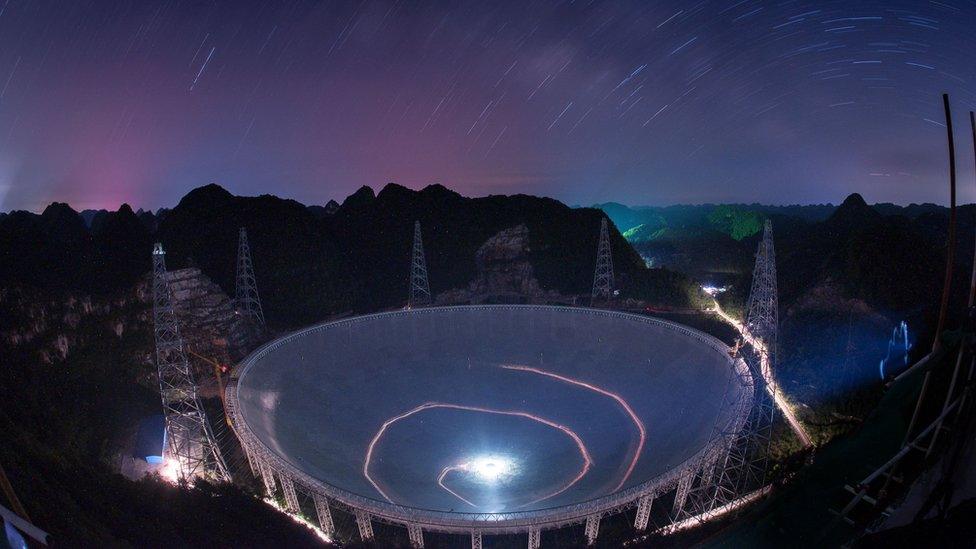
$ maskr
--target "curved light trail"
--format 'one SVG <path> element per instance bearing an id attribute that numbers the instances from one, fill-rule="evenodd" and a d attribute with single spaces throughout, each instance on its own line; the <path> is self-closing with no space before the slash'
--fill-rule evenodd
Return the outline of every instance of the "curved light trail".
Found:
<path id="1" fill-rule="evenodd" d="M 444 490 L 455 496 L 456 498 L 473 507 L 478 508 L 478 506 L 457 493 L 444 484 L 444 479 L 450 472 L 454 471 L 463 470 L 463 467 L 459 465 L 451 465 L 451 466 L 444 467 L 438 477 L 437 482 L 440 487 Z"/>
<path id="2" fill-rule="evenodd" d="M 530 504 L 550 498 L 560 494 L 574 485 L 587 474 L 593 462 L 588 450 L 582 440 L 573 430 L 559 423 L 522 411 L 504 410 L 455 404 L 434 402 L 427 402 L 385 421 L 368 445 L 363 467 L 364 476 L 378 492 L 390 503 L 395 503 L 371 476 L 369 470 L 373 452 L 378 442 L 390 425 L 424 410 L 439 408 L 462 410 L 526 418 L 560 430 L 571 438 L 577 446 L 583 459 L 583 465 L 578 474 L 568 483 L 554 492 L 529 503 Z M 454 465 L 441 472 L 438 478 L 439 485 L 466 503 L 476 506 L 443 485 L 443 478 Z"/>
<path id="3" fill-rule="evenodd" d="M 577 380 L 537 368 L 520 365 L 508 365 L 502 364 L 501 369 L 529 372 L 553 378 L 561 381 L 588 389 L 611 398 L 616 401 L 627 414 L 635 425 L 639 434 L 639 441 L 629 466 L 614 491 L 621 489 L 633 472 L 642 453 L 646 440 L 646 429 L 643 423 L 627 402 L 617 394 L 585 382 Z"/>

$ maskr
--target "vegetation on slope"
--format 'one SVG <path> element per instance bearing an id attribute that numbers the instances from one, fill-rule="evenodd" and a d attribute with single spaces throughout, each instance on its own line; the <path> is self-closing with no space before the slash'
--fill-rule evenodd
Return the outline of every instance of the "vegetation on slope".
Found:
<path id="1" fill-rule="evenodd" d="M 132 434 L 140 418 L 161 412 L 153 367 L 145 356 L 151 336 L 145 305 L 125 294 L 91 300 L 86 296 L 6 291 L 0 305 L 3 336 L 34 334 L 34 340 L 20 345 L 0 344 L 0 390 L 5 404 L 0 408 L 0 460 L 32 521 L 50 534 L 59 546 L 250 546 L 261 545 L 310 546 L 319 543 L 309 531 L 277 513 L 237 487 L 199 482 L 190 490 L 181 490 L 154 477 L 133 483 L 112 470 L 118 459 L 118 449 Z M 45 353 L 60 353 L 49 363 L 37 358 Z M 52 333 L 60 337 L 65 346 L 47 337 Z M 45 329 L 34 331 L 39 322 L 48 323 Z M 114 328 L 123 325 L 120 336 Z"/>

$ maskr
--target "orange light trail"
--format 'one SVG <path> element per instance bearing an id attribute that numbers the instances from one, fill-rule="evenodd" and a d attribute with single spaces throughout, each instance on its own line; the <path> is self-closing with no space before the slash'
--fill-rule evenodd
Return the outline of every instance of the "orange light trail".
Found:
<path id="1" fill-rule="evenodd" d="M 571 384 L 583 387 L 614 399 L 629 416 L 637 428 L 640 439 L 628 469 L 614 490 L 619 490 L 630 477 L 642 453 L 646 440 L 646 429 L 643 423 L 626 401 L 618 395 L 609 391 L 582 381 L 577 380 L 533 367 L 518 365 L 500 365 L 502 369 L 530 372 L 549 377 Z"/>
<path id="2" fill-rule="evenodd" d="M 452 490 L 444 484 L 444 477 L 452 471 L 465 469 L 459 465 L 451 465 L 453 466 L 448 466 L 443 469 L 438 477 L 437 482 L 440 487 L 462 501 L 473 507 L 477 508 L 478 506 L 463 497 L 456 492 Z"/>
<path id="3" fill-rule="evenodd" d="M 385 421 L 368 446 L 363 467 L 363 473 L 365 477 L 380 494 L 391 503 L 395 503 L 370 475 L 369 469 L 374 449 L 379 440 L 388 428 L 392 424 L 424 410 L 439 408 L 462 410 L 526 418 L 560 430 L 566 434 L 576 443 L 584 462 L 580 471 L 570 482 L 558 490 L 534 501 L 529 504 L 553 497 L 560 494 L 574 485 L 587 474 L 593 463 L 591 456 L 581 438 L 573 431 L 565 426 L 547 419 L 525 412 L 519 411 L 503 410 L 454 404 L 433 402 L 427 402 L 399 415 Z M 443 478 L 451 468 L 443 469 L 437 483 L 449 492 L 469 504 L 474 505 L 444 486 L 442 482 Z"/>

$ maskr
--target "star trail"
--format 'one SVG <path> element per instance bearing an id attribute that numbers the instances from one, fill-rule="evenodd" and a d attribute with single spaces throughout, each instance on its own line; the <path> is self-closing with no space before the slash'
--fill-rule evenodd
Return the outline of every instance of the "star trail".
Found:
<path id="1" fill-rule="evenodd" d="M 317 204 L 344 197 L 363 184 L 378 188 L 390 180 L 416 189 L 437 182 L 469 195 L 524 193 L 551 196 L 573 205 L 612 201 L 636 204 L 727 202 L 801 203 L 840 202 L 849 192 L 861 192 L 868 201 L 945 202 L 945 139 L 939 94 L 949 92 L 958 115 L 976 108 L 975 2 L 878 1 L 520 2 L 106 1 L 0 0 L 0 210 L 40 208 L 55 199 L 79 208 L 170 207 L 190 188 L 216 181 L 237 194 L 271 193 Z M 972 176 L 972 153 L 960 149 L 961 180 Z"/>

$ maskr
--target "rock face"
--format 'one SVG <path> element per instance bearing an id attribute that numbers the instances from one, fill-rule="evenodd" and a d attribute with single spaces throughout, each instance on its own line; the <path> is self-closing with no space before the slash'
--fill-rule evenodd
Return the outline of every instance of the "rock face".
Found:
<path id="1" fill-rule="evenodd" d="M 531 252 L 529 234 L 529 230 L 524 223 L 501 231 L 490 238 L 479 247 L 475 254 L 475 260 L 477 267 L 477 276 L 467 289 L 451 290 L 438 296 L 438 303 L 537 303 L 570 301 L 556 292 L 543 290 L 537 280 L 529 257 Z"/>
<path id="2" fill-rule="evenodd" d="M 141 330 L 145 321 L 130 294 L 123 294 L 110 298 L 93 299 L 90 295 L 76 296 L 72 295 L 48 296 L 36 291 L 20 288 L 0 288 L 0 346 L 5 352 L 24 353 L 43 364 L 55 365 L 63 363 L 74 356 L 77 350 L 90 345 L 110 332 L 115 339 L 122 339 L 123 335 Z"/>
<path id="3" fill-rule="evenodd" d="M 488 298 L 519 295 L 528 296 L 537 294 L 541 291 L 532 266 L 528 259 L 529 245 L 529 230 L 523 223 L 518 226 L 503 230 L 486 241 L 476 252 L 476 264 L 478 268 L 478 277 L 472 285 L 472 291 L 475 296 L 482 296 Z"/>
<path id="4" fill-rule="evenodd" d="M 222 363 L 232 363 L 245 356 L 255 341 L 256 335 L 246 318 L 237 311 L 233 301 L 213 282 L 197 268 L 192 267 L 168 272 L 167 276 L 174 299 L 180 324 L 181 333 L 186 347 L 194 352 Z M 191 360 L 196 358 L 190 355 Z"/>
<path id="5" fill-rule="evenodd" d="M 231 365 L 243 358 L 260 340 L 261 334 L 257 333 L 235 307 L 234 301 L 225 294 L 222 289 L 196 267 L 167 271 L 167 278 L 173 295 L 180 331 L 195 378 L 204 396 L 215 396 L 217 391 L 212 365 L 191 353 L 195 353 L 223 365 Z M 151 275 L 144 277 L 137 289 L 138 300 L 143 304 L 148 333 L 146 362 L 155 366 L 152 327 L 153 320 Z"/>

